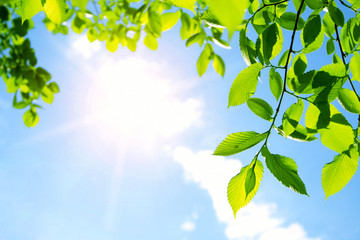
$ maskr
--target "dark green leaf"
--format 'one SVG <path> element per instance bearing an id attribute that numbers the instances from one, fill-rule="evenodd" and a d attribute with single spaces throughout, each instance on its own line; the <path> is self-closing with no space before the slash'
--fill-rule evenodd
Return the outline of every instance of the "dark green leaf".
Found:
<path id="1" fill-rule="evenodd" d="M 335 24 L 339 26 L 343 26 L 345 21 L 344 15 L 343 14 L 341 10 L 335 6 L 331 4 L 327 4 L 329 5 L 327 6 L 330 16 Z"/>
<path id="2" fill-rule="evenodd" d="M 283 14 L 282 14 L 280 18 L 277 19 L 277 21 L 282 28 L 289 30 L 294 30 L 296 19 L 296 14 L 291 12 L 287 12 Z M 299 17 L 296 30 L 300 30 L 304 27 L 305 21 L 300 17 Z"/>
<path id="3" fill-rule="evenodd" d="M 271 154 L 265 145 L 261 150 L 262 155 L 265 159 L 267 167 L 270 171 L 282 184 L 298 193 L 302 194 L 307 195 L 306 188 L 303 182 L 299 176 L 297 170 L 297 166 L 294 160 L 290 158 L 283 156 L 275 154 Z"/>
<path id="4" fill-rule="evenodd" d="M 327 42 L 326 46 L 326 50 L 328 55 L 332 54 L 335 50 L 335 46 L 334 41 L 333 39 L 329 39 Z"/>

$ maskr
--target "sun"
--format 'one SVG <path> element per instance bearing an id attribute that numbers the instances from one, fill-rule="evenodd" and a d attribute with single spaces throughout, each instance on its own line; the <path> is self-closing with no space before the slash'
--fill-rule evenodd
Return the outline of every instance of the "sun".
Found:
<path id="1" fill-rule="evenodd" d="M 164 63 L 152 62 L 147 61 L 140 58 L 129 58 L 122 60 L 104 62 L 101 66 L 94 70 L 94 79 L 90 89 L 87 104 L 88 118 L 102 129 L 106 134 L 122 138 L 139 138 L 149 140 L 154 140 L 161 137 L 170 137 L 187 129 L 195 122 L 199 122 L 201 114 L 201 101 L 195 98 L 187 97 L 184 91 L 186 88 L 183 80 L 176 79 L 176 76 L 167 76 L 163 70 Z"/>

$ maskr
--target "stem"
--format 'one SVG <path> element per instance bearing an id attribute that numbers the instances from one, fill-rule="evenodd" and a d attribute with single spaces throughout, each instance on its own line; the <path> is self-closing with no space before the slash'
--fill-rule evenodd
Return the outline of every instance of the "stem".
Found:
<path id="1" fill-rule="evenodd" d="M 347 4 L 342 0 L 340 0 L 341 4 L 346 7 L 354 11 L 355 12 L 360 12 L 358 10 L 353 8 L 349 5 Z"/>
<path id="2" fill-rule="evenodd" d="M 286 61 L 285 67 L 284 80 L 283 88 L 279 101 L 278 105 L 276 109 L 274 117 L 269 129 L 268 132 L 266 139 L 263 145 L 264 146 L 266 145 L 270 135 L 272 128 L 274 127 L 275 121 L 278 115 L 282 102 L 284 94 L 287 90 L 286 89 L 286 82 L 288 70 L 288 67 L 290 59 L 291 54 L 293 51 L 293 46 L 295 38 L 296 30 L 297 30 L 297 26 L 300 15 L 301 9 L 303 5 L 305 0 L 302 0 L 298 12 L 297 10 L 297 14 L 295 22 L 294 29 L 292 34 L 291 41 L 288 54 Z"/>

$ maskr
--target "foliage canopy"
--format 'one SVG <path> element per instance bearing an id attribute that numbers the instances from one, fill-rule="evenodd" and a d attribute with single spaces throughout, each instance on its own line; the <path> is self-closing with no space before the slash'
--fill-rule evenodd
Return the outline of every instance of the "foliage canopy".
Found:
<path id="1" fill-rule="evenodd" d="M 59 88 L 55 82 L 51 82 L 51 76 L 45 69 L 38 67 L 35 52 L 26 36 L 28 32 L 34 25 L 31 18 L 40 11 L 47 13 L 43 21 L 50 32 L 67 34 L 69 30 L 65 22 L 71 22 L 70 26 L 73 31 L 80 34 L 85 31 L 90 42 L 97 41 L 105 41 L 107 49 L 112 52 L 116 51 L 120 45 L 134 52 L 140 39 L 149 49 L 156 50 L 162 33 L 174 27 L 180 19 L 181 24 L 180 33 L 181 39 L 186 40 L 186 46 L 198 43 L 202 50 L 196 65 L 199 75 L 204 75 L 211 61 L 215 71 L 224 77 L 225 71 L 225 62 L 214 50 L 213 44 L 229 49 L 229 40 L 238 32 L 241 53 L 248 67 L 242 69 L 234 80 L 229 93 L 228 107 L 234 107 L 246 103 L 249 109 L 268 124 L 268 131 L 260 133 L 253 131 L 248 131 L 233 133 L 226 137 L 215 150 L 214 155 L 226 156 L 233 155 L 254 147 L 259 149 L 250 164 L 242 168 L 239 174 L 232 178 L 228 186 L 228 199 L 236 217 L 237 211 L 251 201 L 258 189 L 263 176 L 264 166 L 259 158 L 261 154 L 269 171 L 285 186 L 301 194 L 308 195 L 304 182 L 300 178 L 296 162 L 288 157 L 272 153 L 268 147 L 271 134 L 275 132 L 291 140 L 310 142 L 320 138 L 322 144 L 337 153 L 333 160 L 324 166 L 321 179 L 326 198 L 340 191 L 350 180 L 357 170 L 360 149 L 359 144 L 360 98 L 353 82 L 360 81 L 360 16 L 359 12 L 360 0 L 257 0 L 119 0 L 115 1 L 103 0 L 20 0 L 0 0 L 0 38 L 1 66 L 0 73 L 7 86 L 7 91 L 14 94 L 13 108 L 28 109 L 22 116 L 27 127 L 34 127 L 39 121 L 37 100 L 41 98 L 45 103 L 51 104 Z M 312 53 L 323 54 L 320 50 L 326 39 L 326 55 L 332 55 L 332 61 L 322 67 L 315 69 L 308 65 L 308 56 Z M 269 81 L 269 90 L 278 103 L 272 107 L 266 100 L 254 97 L 260 77 Z M 294 101 L 291 106 L 281 111 L 284 95 L 293 96 Z M 358 118 L 358 124 L 354 126 L 350 124 L 348 118 Z M 334 104 L 336 99 L 343 108 L 337 109 Z M 269 76 L 263 76 L 266 68 Z"/>

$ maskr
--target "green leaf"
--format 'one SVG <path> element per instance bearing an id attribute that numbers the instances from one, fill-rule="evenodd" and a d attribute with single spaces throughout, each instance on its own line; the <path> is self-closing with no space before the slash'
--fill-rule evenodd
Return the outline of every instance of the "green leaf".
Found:
<path id="1" fill-rule="evenodd" d="M 352 80 L 360 81 L 360 56 L 358 52 L 355 52 L 350 61 L 350 68 L 352 75 Z"/>
<path id="2" fill-rule="evenodd" d="M 298 124 L 295 129 L 290 135 L 286 135 L 284 131 L 283 130 L 283 126 L 278 127 L 277 129 L 280 135 L 293 140 L 303 142 L 308 142 L 318 139 L 314 136 L 317 132 L 310 129 L 308 129 L 300 124 Z"/>
<path id="3" fill-rule="evenodd" d="M 59 24 L 63 22 L 65 18 L 65 9 L 66 5 L 65 0 L 46 0 L 46 2 L 44 6 L 44 10 L 48 18 L 53 22 L 57 24 Z"/>
<path id="4" fill-rule="evenodd" d="M 281 75 L 277 72 L 276 72 L 274 68 L 271 68 L 269 72 L 269 82 L 271 91 L 273 95 L 276 99 L 276 100 L 280 100 L 279 99 L 283 90 L 283 81 Z"/>
<path id="5" fill-rule="evenodd" d="M 346 53 L 351 53 L 355 48 L 356 44 L 353 37 L 351 26 L 353 23 L 354 19 L 349 19 L 345 24 L 341 30 L 340 38 L 343 49 Z"/>
<path id="6" fill-rule="evenodd" d="M 41 97 L 43 101 L 49 104 L 53 104 L 52 103 L 54 99 L 54 94 L 46 85 L 41 91 Z"/>
<path id="7" fill-rule="evenodd" d="M 89 29 L 87 33 L 87 37 L 90 42 L 94 42 L 97 38 L 98 37 L 98 33 L 96 29 L 92 27 L 90 28 Z"/>
<path id="8" fill-rule="evenodd" d="M 199 76 L 202 76 L 206 71 L 211 60 L 212 54 L 212 48 L 210 44 L 206 44 L 204 49 L 200 55 L 197 62 L 197 68 Z"/>
<path id="9" fill-rule="evenodd" d="M 193 33 L 192 34 L 191 24 L 191 20 L 190 16 L 186 13 L 182 13 L 181 16 L 181 22 L 182 24 L 180 30 L 180 35 L 182 40 L 189 38 Z"/>
<path id="10" fill-rule="evenodd" d="M 353 113 L 360 114 L 360 102 L 355 92 L 349 89 L 342 88 L 341 90 L 340 88 L 338 95 L 338 99 L 342 106 L 348 111 Z"/>
<path id="11" fill-rule="evenodd" d="M 239 1 L 237 0 L 225 0 L 221 1 L 215 0 L 205 0 L 209 8 L 209 9 L 220 22 L 223 26 L 227 27 L 229 31 L 229 36 L 231 37 L 235 29 L 242 23 L 244 15 L 246 10 L 250 5 L 250 1 L 248 0 Z"/>
<path id="12" fill-rule="evenodd" d="M 324 7 L 324 3 L 320 0 L 305 0 L 306 4 L 312 9 L 314 10 L 321 9 Z"/>
<path id="13" fill-rule="evenodd" d="M 326 13 L 323 18 L 323 25 L 325 34 L 330 38 L 332 38 L 332 36 L 335 32 L 335 24 L 331 18 L 329 13 Z"/>
<path id="14" fill-rule="evenodd" d="M 282 119 L 284 131 L 286 136 L 289 135 L 294 132 L 301 118 L 304 108 L 304 104 L 302 100 L 300 98 L 296 103 L 292 104 L 285 112 Z"/>
<path id="15" fill-rule="evenodd" d="M 194 9 L 196 0 L 167 0 L 165 1 L 173 5 L 181 8 L 185 8 L 194 12 Z"/>
<path id="16" fill-rule="evenodd" d="M 188 47 L 193 44 L 198 42 L 199 46 L 202 46 L 205 41 L 206 35 L 204 31 L 202 31 L 193 35 L 189 38 L 188 39 L 186 42 L 186 46 Z"/>
<path id="17" fill-rule="evenodd" d="M 117 37 L 116 37 L 112 34 L 106 41 L 106 49 L 109 51 L 114 53 L 118 48 L 119 44 L 119 41 Z"/>
<path id="18" fill-rule="evenodd" d="M 235 217 L 238 210 L 243 207 L 247 205 L 255 195 L 258 190 L 263 174 L 263 165 L 260 160 L 254 159 L 251 164 L 246 166 L 241 169 L 240 173 L 233 177 L 228 184 L 227 193 L 228 200 L 232 208 Z M 252 173 L 255 173 L 255 185 L 249 193 L 245 192 L 251 188 L 250 184 L 254 183 L 250 181 Z"/>
<path id="19" fill-rule="evenodd" d="M 334 41 L 333 39 L 329 39 L 327 42 L 326 47 L 327 55 L 328 55 L 332 54 L 335 50 L 335 46 Z"/>
<path id="20" fill-rule="evenodd" d="M 58 84 L 56 82 L 53 82 L 49 83 L 47 87 L 54 93 L 59 93 L 60 91 Z"/>
<path id="21" fill-rule="evenodd" d="M 256 166 L 254 163 L 253 167 L 249 168 L 247 174 L 246 173 L 245 183 L 245 187 L 246 197 L 248 196 L 255 187 L 256 185 L 256 176 L 254 167 Z"/>
<path id="22" fill-rule="evenodd" d="M 339 64 L 331 64 L 324 66 L 318 71 L 314 77 L 312 84 L 312 88 L 314 89 L 314 94 L 308 99 L 315 104 L 322 102 L 326 102 L 330 103 L 335 100 L 337 96 L 339 91 L 346 80 L 347 75 L 345 66 L 341 63 Z"/>
<path id="23" fill-rule="evenodd" d="M 301 40 L 302 44 L 304 47 L 303 52 L 305 53 L 309 53 L 314 51 L 318 49 L 322 46 L 322 44 L 324 37 L 321 21 L 321 17 L 317 14 L 318 15 L 310 15 L 307 21 L 306 22 L 304 27 L 301 33 Z"/>
<path id="24" fill-rule="evenodd" d="M 266 165 L 270 171 L 284 186 L 288 187 L 294 191 L 302 194 L 307 195 L 306 188 L 303 182 L 299 176 L 297 170 L 297 166 L 294 160 L 288 157 L 283 156 L 275 154 L 271 154 L 265 145 L 261 150 L 262 155 L 265 159 Z"/>
<path id="25" fill-rule="evenodd" d="M 86 10 L 86 6 L 87 6 L 89 0 L 72 0 L 71 3 L 73 7 L 78 7 L 82 10 Z"/>
<path id="26" fill-rule="evenodd" d="M 307 67 L 307 59 L 305 54 L 301 53 L 300 54 L 295 56 L 293 62 L 293 66 L 295 75 L 298 76 L 299 76 L 304 73 Z"/>
<path id="27" fill-rule="evenodd" d="M 335 24 L 339 26 L 343 26 L 345 21 L 344 15 L 343 14 L 341 10 L 335 6 L 331 5 L 333 4 L 328 4 L 327 6 L 330 16 Z"/>
<path id="28" fill-rule="evenodd" d="M 332 105 L 330 105 L 330 121 L 327 127 L 325 128 L 318 129 L 320 136 L 321 142 L 327 147 L 337 152 L 341 153 L 349 149 L 350 145 L 354 142 L 354 135 L 352 127 L 343 115 Z M 316 114 L 320 115 L 320 111 Z"/>
<path id="29" fill-rule="evenodd" d="M 225 64 L 222 58 L 218 55 L 214 54 L 213 62 L 213 66 L 216 72 L 223 77 L 224 77 L 225 71 Z"/>
<path id="30" fill-rule="evenodd" d="M 251 131 L 247 131 L 249 132 L 243 132 L 233 133 L 226 137 L 219 145 L 216 149 L 214 153 L 214 155 L 224 156 L 228 156 L 239 153 L 250 148 L 254 146 L 265 139 L 267 137 L 268 133 L 269 132 L 266 132 L 261 134 Z"/>
<path id="31" fill-rule="evenodd" d="M 19 13 L 21 17 L 23 22 L 28 19 L 30 19 L 39 12 L 43 9 L 41 2 L 41 0 L 18 0 L 17 2 L 17 6 L 19 10 Z"/>
<path id="32" fill-rule="evenodd" d="M 158 43 L 156 38 L 151 34 L 147 34 L 144 39 L 144 43 L 149 49 L 153 50 L 157 50 L 158 46 Z"/>
<path id="33" fill-rule="evenodd" d="M 255 92 L 258 81 L 257 79 L 259 74 L 263 67 L 261 63 L 255 63 L 242 70 L 235 79 L 231 87 L 229 95 L 229 103 L 227 107 L 240 105 L 246 102 Z"/>
<path id="34" fill-rule="evenodd" d="M 151 28 L 152 32 L 156 38 L 161 36 L 162 26 L 162 19 L 160 14 L 154 11 L 150 11 L 152 12 L 149 12 L 149 24 Z"/>
<path id="35" fill-rule="evenodd" d="M 31 110 L 26 111 L 23 116 L 23 120 L 26 126 L 30 128 L 31 127 L 35 127 L 39 121 L 39 117 L 36 112 L 30 109 Z"/>
<path id="36" fill-rule="evenodd" d="M 179 11 L 175 12 L 168 12 L 161 15 L 161 22 L 162 30 L 163 32 L 168 30 L 174 27 L 180 18 L 181 14 L 181 12 Z"/>
<path id="37" fill-rule="evenodd" d="M 251 40 L 247 38 L 245 29 L 241 29 L 240 32 L 239 43 L 241 52 L 244 59 L 244 60 L 248 66 L 254 63 L 256 63 L 256 52 L 255 45 Z"/>
<path id="38" fill-rule="evenodd" d="M 277 21 L 282 28 L 289 30 L 294 30 L 295 26 L 296 18 L 297 14 L 291 12 L 287 12 L 283 14 L 277 20 Z M 299 17 L 296 30 L 300 30 L 304 27 L 305 21 L 300 17 Z"/>
<path id="39" fill-rule="evenodd" d="M 258 116 L 266 120 L 270 121 L 272 120 L 273 110 L 271 106 L 265 101 L 259 98 L 250 98 L 247 102 L 247 106 L 248 106 L 250 110 Z"/>
<path id="40" fill-rule="evenodd" d="M 283 44 L 283 38 L 281 29 L 275 22 L 265 29 L 261 35 L 262 43 L 261 41 L 262 47 L 263 55 L 266 61 L 267 60 L 268 61 L 274 58 L 281 52 Z"/>
<path id="41" fill-rule="evenodd" d="M 338 192 L 346 186 L 346 185 L 351 179 L 357 170 L 359 157 L 358 148 L 353 146 L 347 151 L 340 154 L 335 157 L 333 161 L 325 165 L 322 171 L 322 184 L 326 197 L 327 198 L 332 195 Z"/>

